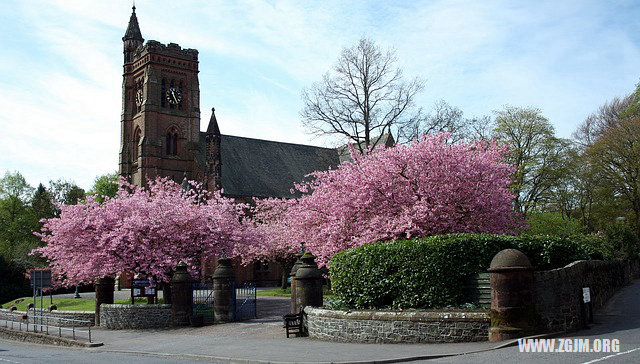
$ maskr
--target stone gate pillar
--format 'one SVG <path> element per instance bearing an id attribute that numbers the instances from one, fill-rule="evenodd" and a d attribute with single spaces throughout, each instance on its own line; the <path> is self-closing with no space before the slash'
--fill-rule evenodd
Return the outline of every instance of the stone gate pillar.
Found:
<path id="1" fill-rule="evenodd" d="M 305 252 L 301 259 L 303 264 L 298 269 L 295 276 L 296 288 L 296 308 L 298 311 L 303 309 L 307 306 L 316 307 L 321 307 L 323 304 L 323 300 L 322 281 L 323 283 L 322 273 L 318 268 L 315 262 L 315 257 L 309 252 Z"/>
<path id="2" fill-rule="evenodd" d="M 194 281 L 187 270 L 187 266 L 184 262 L 180 261 L 176 267 L 176 270 L 170 282 L 170 289 L 172 313 L 172 320 L 174 325 L 179 326 L 188 325 L 193 312 L 193 285 Z"/>
<path id="3" fill-rule="evenodd" d="M 489 341 L 494 342 L 526 336 L 532 334 L 536 325 L 536 316 L 532 295 L 533 269 L 527 257 L 517 249 L 505 249 L 496 254 L 491 262 L 489 271 L 490 275 L 491 297 L 491 326 L 489 332 Z"/>
<path id="4" fill-rule="evenodd" d="M 290 272 L 290 276 L 291 286 L 290 284 L 291 292 L 291 314 L 296 314 L 300 311 L 297 307 L 297 301 L 296 303 L 297 298 L 295 278 L 297 271 L 303 263 L 301 259 L 302 254 L 297 254 L 297 259 L 294 264 Z"/>
<path id="5" fill-rule="evenodd" d="M 107 304 L 114 304 L 114 299 L 115 279 L 112 277 L 104 277 L 99 279 L 95 283 L 95 296 L 96 300 L 95 317 L 95 322 L 96 326 L 100 326 L 100 305 L 104 303 Z"/>
<path id="6" fill-rule="evenodd" d="M 231 322 L 233 317 L 233 295 L 235 275 L 229 258 L 219 258 L 217 267 L 213 275 L 214 301 L 214 320 L 220 323 Z"/>

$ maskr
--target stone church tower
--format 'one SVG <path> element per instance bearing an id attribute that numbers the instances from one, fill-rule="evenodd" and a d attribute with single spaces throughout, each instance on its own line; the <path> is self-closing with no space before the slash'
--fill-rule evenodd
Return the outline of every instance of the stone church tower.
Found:
<path id="1" fill-rule="evenodd" d="M 199 147 L 204 144 L 200 139 L 200 102 L 198 74 L 198 51 L 193 49 L 182 49 L 179 45 L 172 43 L 165 45 L 155 41 L 149 41 L 145 44 L 141 34 L 134 6 L 125 35 L 122 39 L 124 48 L 124 66 L 122 90 L 121 135 L 121 149 L 119 155 L 119 175 L 127 176 L 135 185 L 142 185 L 158 176 L 167 176 L 178 182 L 182 181 L 186 172 L 187 179 L 203 181 L 208 171 L 205 161 L 197 157 L 202 154 Z"/>

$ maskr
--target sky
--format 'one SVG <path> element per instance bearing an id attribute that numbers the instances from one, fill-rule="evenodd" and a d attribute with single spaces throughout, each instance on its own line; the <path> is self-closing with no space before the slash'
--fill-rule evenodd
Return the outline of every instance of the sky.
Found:
<path id="1" fill-rule="evenodd" d="M 439 99 L 461 109 L 466 117 L 489 115 L 506 105 L 537 107 L 552 122 L 559 137 L 569 138 L 580 123 L 606 101 L 632 92 L 640 78 L 640 1 L 332 1 L 193 1 L 137 0 L 135 6 L 143 38 L 199 50 L 201 129 L 205 131 L 213 106 L 223 134 L 323 146 L 336 142 L 314 137 L 301 126 L 299 114 L 303 107 L 300 91 L 318 81 L 334 65 L 344 47 L 354 46 L 361 37 L 368 37 L 383 49 L 393 48 L 406 78 L 420 77 L 426 80 L 425 90 L 416 97 L 416 103 L 428 112 Z M 1 0 L 0 11 L 0 173 L 19 171 L 33 185 L 63 178 L 88 189 L 96 176 L 117 170 L 120 130 L 122 70 L 122 40 L 131 12 L 132 1 L 64 0 Z"/>

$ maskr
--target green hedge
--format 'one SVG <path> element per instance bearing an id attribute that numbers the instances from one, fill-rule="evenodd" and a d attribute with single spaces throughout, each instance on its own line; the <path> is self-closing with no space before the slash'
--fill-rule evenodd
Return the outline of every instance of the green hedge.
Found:
<path id="1" fill-rule="evenodd" d="M 389 307 L 394 308 L 428 308 L 464 304 L 463 277 L 486 271 L 494 255 L 502 249 L 517 248 L 527 255 L 536 269 L 550 269 L 560 267 L 576 260 L 587 259 L 610 259 L 614 254 L 605 239 L 581 235 L 569 237 L 549 236 L 514 236 L 479 234 L 455 234 L 389 242 L 375 242 L 338 253 L 330 261 L 330 274 L 334 295 L 349 307 L 364 309 Z"/>

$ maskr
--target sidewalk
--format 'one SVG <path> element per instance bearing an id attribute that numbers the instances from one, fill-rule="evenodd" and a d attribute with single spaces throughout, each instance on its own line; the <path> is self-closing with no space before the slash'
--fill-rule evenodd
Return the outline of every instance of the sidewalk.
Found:
<path id="1" fill-rule="evenodd" d="M 286 338 L 282 325 L 281 316 L 288 311 L 289 299 L 260 297 L 258 301 L 258 309 L 263 312 L 258 320 L 193 328 L 189 327 L 164 330 L 146 331 L 94 329 L 94 339 L 105 343 L 102 347 L 89 350 L 98 351 L 141 353 L 178 359 L 197 359 L 213 361 L 238 362 L 311 362 L 315 363 L 328 362 L 369 362 L 400 361 L 397 359 L 420 358 L 491 349 L 503 344 L 485 342 L 475 343 L 431 344 L 361 344 L 326 342 L 307 338 Z"/>

